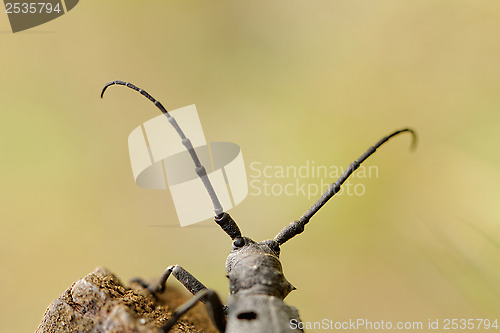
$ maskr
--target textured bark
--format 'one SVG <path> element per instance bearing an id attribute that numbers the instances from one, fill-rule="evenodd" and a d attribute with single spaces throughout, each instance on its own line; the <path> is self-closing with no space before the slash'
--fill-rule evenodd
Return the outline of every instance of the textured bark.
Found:
<path id="1" fill-rule="evenodd" d="M 189 297 L 169 287 L 165 293 L 155 297 L 137 284 L 132 284 L 131 288 L 124 287 L 117 277 L 104 268 L 99 267 L 83 278 L 77 281 L 48 307 L 36 333 L 69 332 L 90 332 L 94 333 L 107 332 L 123 332 L 154 333 L 159 332 L 157 328 L 162 326 L 178 306 L 186 301 Z M 173 331 L 182 332 L 216 332 L 207 316 L 203 306 L 199 305 L 183 317 L 174 328 Z"/>

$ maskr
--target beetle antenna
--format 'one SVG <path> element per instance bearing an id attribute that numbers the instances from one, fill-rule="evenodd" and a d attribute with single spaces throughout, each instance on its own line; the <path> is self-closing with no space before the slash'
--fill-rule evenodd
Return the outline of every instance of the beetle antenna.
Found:
<path id="1" fill-rule="evenodd" d="M 378 141 L 375 145 L 371 147 L 362 155 L 356 160 L 349 165 L 349 166 L 337 180 L 335 183 L 331 184 L 324 194 L 321 197 L 300 219 L 289 224 L 278 233 L 274 239 L 274 241 L 281 245 L 296 235 L 302 233 L 306 224 L 307 224 L 312 216 L 332 197 L 340 191 L 342 185 L 347 179 L 359 166 L 381 146 L 394 136 L 404 132 L 408 132 L 412 134 L 413 138 L 411 149 L 413 150 L 416 146 L 417 138 L 416 134 L 412 129 L 406 128 L 394 132 Z"/>
<path id="2" fill-rule="evenodd" d="M 223 219 L 224 212 L 219 200 L 209 179 L 205 168 L 201 163 L 194 149 L 190 140 L 185 135 L 174 118 L 167 111 L 162 104 L 142 89 L 130 83 L 122 81 L 116 80 L 106 84 L 102 90 L 101 97 L 102 98 L 107 88 L 113 85 L 122 85 L 137 91 L 151 101 L 163 113 L 182 139 L 182 142 L 188 151 L 195 165 L 196 172 L 202 181 L 212 201 L 215 214 L 216 221 Z"/>

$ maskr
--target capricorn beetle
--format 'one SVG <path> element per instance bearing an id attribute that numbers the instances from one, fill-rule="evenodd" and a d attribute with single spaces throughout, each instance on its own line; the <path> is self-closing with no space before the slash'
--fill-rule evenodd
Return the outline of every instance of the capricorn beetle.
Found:
<path id="1" fill-rule="evenodd" d="M 296 289 L 285 277 L 279 258 L 281 245 L 293 237 L 303 232 L 305 226 L 316 212 L 332 197 L 340 191 L 342 185 L 359 166 L 382 145 L 396 135 L 407 132 L 413 135 L 412 147 L 416 142 L 416 133 L 411 129 L 407 128 L 396 131 L 378 141 L 348 167 L 335 183 L 331 184 L 324 194 L 304 213 L 300 219 L 292 222 L 283 228 L 274 238 L 259 242 L 243 236 L 237 224 L 223 209 L 208 177 L 205 168 L 201 163 L 191 143 L 177 123 L 160 102 L 145 91 L 130 83 L 116 80 L 105 84 L 101 94 L 101 99 L 107 88 L 113 85 L 122 85 L 137 91 L 151 101 L 166 116 L 181 138 L 195 165 L 195 171 L 203 183 L 212 201 L 215 215 L 214 221 L 232 238 L 232 249 L 227 258 L 225 266 L 230 290 L 227 306 L 223 305 L 215 292 L 206 287 L 185 269 L 178 265 L 169 266 L 156 284 L 148 284 L 139 279 L 135 280 L 154 293 L 160 293 L 164 291 L 167 279 L 171 274 L 178 280 L 195 296 L 176 310 L 164 326 L 160 328 L 160 332 L 168 332 L 182 316 L 200 301 L 205 303 L 210 317 L 216 328 L 221 332 L 235 333 L 246 332 L 294 332 L 303 330 L 290 323 L 301 322 L 297 311 L 294 307 L 286 305 L 283 300 L 292 291 Z"/>

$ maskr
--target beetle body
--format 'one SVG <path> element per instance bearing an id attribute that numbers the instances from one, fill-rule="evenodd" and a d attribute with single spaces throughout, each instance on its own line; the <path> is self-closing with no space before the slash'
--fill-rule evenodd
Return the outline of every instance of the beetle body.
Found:
<path id="1" fill-rule="evenodd" d="M 302 332 L 302 330 L 292 328 L 291 323 L 296 322 L 300 322 L 298 311 L 293 307 L 286 305 L 285 302 L 277 297 L 261 294 L 238 294 L 229 296 L 228 304 L 229 312 L 227 318 L 226 332 L 230 333 L 249 332 L 277 332 L 281 333 L 296 332 Z"/>
<path id="2" fill-rule="evenodd" d="M 274 243 L 273 239 L 258 243 L 246 237 L 236 238 L 233 244 L 233 248 L 226 261 L 226 270 L 229 281 L 229 287 L 230 293 L 228 301 L 227 332 L 268 332 L 271 327 L 274 332 L 296 332 L 300 330 L 290 328 L 291 320 L 300 321 L 298 311 L 293 307 L 286 305 L 283 300 L 295 287 L 285 278 L 279 258 L 279 253 L 275 252 L 269 245 Z"/>

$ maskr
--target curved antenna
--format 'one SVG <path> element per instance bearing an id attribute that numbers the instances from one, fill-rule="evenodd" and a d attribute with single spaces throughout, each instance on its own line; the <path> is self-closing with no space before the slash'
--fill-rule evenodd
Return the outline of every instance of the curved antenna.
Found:
<path id="1" fill-rule="evenodd" d="M 176 121 L 168 112 L 159 101 L 155 99 L 144 90 L 130 83 L 122 81 L 116 80 L 107 83 L 102 90 L 101 95 L 102 99 L 107 88 L 113 85 L 122 85 L 137 91 L 151 101 L 163 113 L 182 139 L 182 142 L 188 151 L 195 165 L 196 172 L 202 181 L 212 201 L 217 224 L 217 220 L 222 220 L 224 212 L 219 200 L 209 179 L 206 171 L 204 167 L 201 163 L 190 141 L 186 136 Z"/>
<path id="2" fill-rule="evenodd" d="M 296 235 L 302 233 L 306 224 L 307 224 L 312 216 L 323 206 L 324 206 L 329 199 L 339 192 L 342 185 L 353 172 L 370 156 L 381 146 L 393 137 L 401 133 L 408 132 L 412 134 L 413 138 L 411 147 L 412 151 L 416 147 L 417 137 L 415 132 L 412 129 L 406 128 L 394 132 L 378 141 L 375 145 L 371 147 L 362 155 L 356 160 L 349 165 L 349 166 L 337 180 L 335 183 L 331 184 L 321 198 L 306 211 L 299 220 L 291 223 L 284 228 L 275 236 L 274 241 L 281 245 Z"/>

